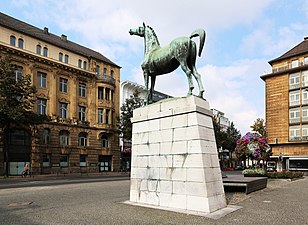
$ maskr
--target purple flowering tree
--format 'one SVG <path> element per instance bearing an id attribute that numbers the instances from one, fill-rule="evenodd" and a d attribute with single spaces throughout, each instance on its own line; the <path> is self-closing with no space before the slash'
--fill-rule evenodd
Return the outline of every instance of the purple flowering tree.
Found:
<path id="1" fill-rule="evenodd" d="M 249 158 L 249 159 L 257 161 L 257 165 L 260 165 L 260 161 L 262 160 L 267 161 L 272 154 L 271 148 L 270 147 L 265 136 L 261 136 L 260 134 L 256 133 L 252 133 L 248 132 L 248 133 L 238 140 L 236 145 L 235 152 L 236 155 L 238 160 L 243 161 Z"/>

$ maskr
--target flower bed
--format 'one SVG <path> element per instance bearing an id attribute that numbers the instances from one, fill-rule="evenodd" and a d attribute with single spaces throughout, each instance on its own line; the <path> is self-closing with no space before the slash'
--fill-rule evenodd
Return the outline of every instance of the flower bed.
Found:
<path id="1" fill-rule="evenodd" d="M 246 169 L 242 171 L 244 172 L 242 172 L 245 178 L 246 177 L 263 177 L 267 176 L 267 175 L 266 171 L 262 168 L 259 168 L 255 169 Z"/>
<path id="2" fill-rule="evenodd" d="M 303 172 L 296 171 L 292 172 L 294 171 L 283 171 L 279 172 L 269 172 L 267 173 L 267 177 L 273 179 L 287 179 L 302 178 L 304 174 Z"/>

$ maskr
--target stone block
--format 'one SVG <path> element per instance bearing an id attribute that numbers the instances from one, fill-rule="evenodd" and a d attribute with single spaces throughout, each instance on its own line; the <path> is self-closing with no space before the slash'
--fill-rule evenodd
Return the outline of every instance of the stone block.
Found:
<path id="1" fill-rule="evenodd" d="M 171 177 L 173 168 L 171 167 L 167 168 L 160 168 L 159 171 L 159 179 L 162 180 L 166 180 L 171 181 Z"/>
<path id="2" fill-rule="evenodd" d="M 160 129 L 162 130 L 167 129 L 171 129 L 172 127 L 173 118 L 171 117 L 164 117 L 166 118 L 162 118 L 158 121 L 160 121 Z"/>
<path id="3" fill-rule="evenodd" d="M 188 125 L 188 115 L 186 114 L 182 114 L 174 116 L 172 118 L 172 127 L 170 128 L 174 128 L 187 127 Z"/>
<path id="4" fill-rule="evenodd" d="M 204 182 L 205 180 L 205 171 L 203 167 L 198 167 L 200 168 L 187 168 L 186 172 L 187 182 Z"/>
<path id="5" fill-rule="evenodd" d="M 172 181 L 172 193 L 175 194 L 179 194 L 186 195 L 187 192 L 186 191 L 187 187 L 186 189 L 187 182 L 183 181 Z"/>
<path id="6" fill-rule="evenodd" d="M 211 212 L 210 209 L 209 202 L 207 197 L 197 196 L 187 196 L 187 207 L 189 210 L 205 212 Z"/>
<path id="7" fill-rule="evenodd" d="M 173 186 L 172 181 L 168 180 L 160 180 L 159 183 L 160 189 L 160 193 L 167 193 L 171 194 L 173 189 Z"/>
<path id="8" fill-rule="evenodd" d="M 187 175 L 186 176 L 187 170 L 187 168 L 173 168 L 171 174 L 171 180 L 174 181 L 186 181 Z"/>
<path id="9" fill-rule="evenodd" d="M 168 204 L 168 207 L 180 209 L 182 209 L 186 210 L 187 208 L 187 198 L 185 194 L 174 194 L 174 192 L 171 196 L 171 198 Z M 163 204 L 162 206 L 164 206 Z"/>
<path id="10" fill-rule="evenodd" d="M 203 182 L 186 182 L 186 194 L 189 196 L 194 196 L 207 197 L 207 193 L 206 184 Z"/>

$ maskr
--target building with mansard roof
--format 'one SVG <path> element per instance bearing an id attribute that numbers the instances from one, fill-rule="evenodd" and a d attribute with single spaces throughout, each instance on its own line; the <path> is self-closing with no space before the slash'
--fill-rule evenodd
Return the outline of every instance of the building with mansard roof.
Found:
<path id="1" fill-rule="evenodd" d="M 51 121 L 38 125 L 34 130 L 15 128 L 4 137 L 2 130 L 0 134 L 0 175 L 5 173 L 5 162 L 9 161 L 9 175 L 18 175 L 22 174 L 24 162 L 28 164 L 33 174 L 67 173 L 87 173 L 118 170 L 120 153 L 119 144 L 119 133 L 116 120 L 119 116 L 120 74 L 120 66 L 98 52 L 73 42 L 65 35 L 58 36 L 50 32 L 48 28 L 40 29 L 4 14 L 0 12 L 0 57 L 10 55 L 16 67 L 16 74 L 30 74 L 33 85 L 37 87 L 36 101 L 33 110 L 39 114 L 45 114 L 50 117 Z M 8 157 L 6 158 L 4 150 L 4 142 L 8 150 Z"/>
<path id="2" fill-rule="evenodd" d="M 273 152 L 273 158 L 281 162 L 283 169 L 294 170 L 308 170 L 308 38 L 304 38 L 304 40 L 294 47 L 279 57 L 268 62 L 272 67 L 272 72 L 261 76 L 265 82 L 266 92 L 266 128 L 268 136 L 268 141 L 272 148 Z"/>

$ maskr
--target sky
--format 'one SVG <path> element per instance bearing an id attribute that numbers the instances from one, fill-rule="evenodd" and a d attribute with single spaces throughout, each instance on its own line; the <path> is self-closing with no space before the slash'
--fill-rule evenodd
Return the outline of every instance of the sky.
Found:
<path id="1" fill-rule="evenodd" d="M 201 74 L 205 92 L 204 96 L 212 108 L 222 111 L 243 135 L 251 130 L 251 126 L 257 118 L 265 118 L 265 84 L 260 75 L 271 73 L 271 67 L 267 62 L 280 56 L 301 42 L 308 34 L 308 0 L 297 0 L 293 1 L 285 0 L 192 0 L 188 1 L 170 0 L 157 0 L 153 1 L 135 0 L 65 0 L 61 1 L 51 0 L 0 0 L 0 11 L 8 15 L 42 29 L 47 26 L 50 32 L 59 36 L 64 33 L 70 40 L 99 52 L 121 67 L 121 81 L 128 80 L 144 85 L 143 74 L 140 66 L 144 57 L 144 41 L 140 36 L 129 36 L 129 29 L 141 27 L 143 22 L 153 28 L 162 46 L 166 45 L 175 38 L 183 36 L 189 36 L 195 30 L 202 27 L 206 32 L 206 42 L 201 57 L 197 57 L 197 70 Z M 177 97 L 186 96 L 188 90 L 187 77 L 179 67 L 175 72 L 157 77 L 155 86 L 155 90 Z M 194 94 L 198 94 L 198 89 L 195 82 Z M 198 37 L 193 40 L 199 45 Z"/>

